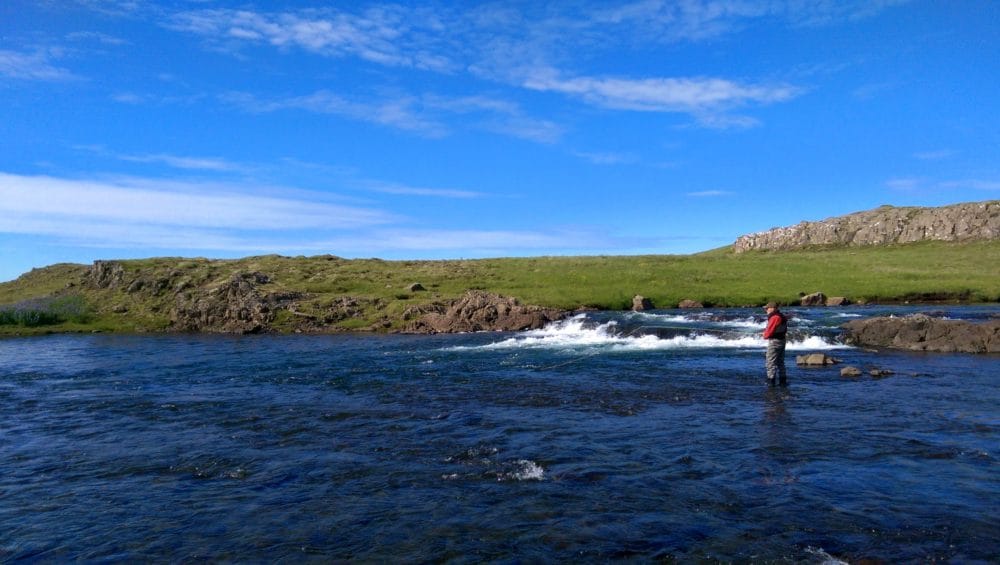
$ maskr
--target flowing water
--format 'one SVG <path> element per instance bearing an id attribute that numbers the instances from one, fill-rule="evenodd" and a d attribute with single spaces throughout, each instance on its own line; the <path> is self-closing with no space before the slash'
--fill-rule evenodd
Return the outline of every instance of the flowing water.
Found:
<path id="1" fill-rule="evenodd" d="M 843 309 L 792 309 L 788 388 L 765 387 L 761 311 L 742 310 L 587 313 L 533 332 L 422 336 L 380 335 L 289 336 L 65 335 L 0 340 L 0 561 L 26 561 L 450 562 L 734 561 L 816 563 L 858 560 L 984 562 L 1000 561 L 1000 357 L 875 351 L 842 346 L 837 325 L 852 317 L 929 310 L 912 307 Z M 1000 314 L 1000 306 L 939 308 L 935 315 L 980 320 Z M 795 354 L 822 351 L 844 362 L 828 369 L 795 367 Z M 842 365 L 893 370 L 889 377 L 841 378 Z"/>

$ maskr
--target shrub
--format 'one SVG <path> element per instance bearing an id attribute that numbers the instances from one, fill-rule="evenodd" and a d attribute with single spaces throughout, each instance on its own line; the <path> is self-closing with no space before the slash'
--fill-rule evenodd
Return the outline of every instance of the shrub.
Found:
<path id="1" fill-rule="evenodd" d="M 0 325 L 19 325 L 27 327 L 33 327 L 58 324 L 65 322 L 86 323 L 90 318 L 90 313 L 82 296 L 49 297 L 23 301 L 12 305 L 0 306 Z"/>

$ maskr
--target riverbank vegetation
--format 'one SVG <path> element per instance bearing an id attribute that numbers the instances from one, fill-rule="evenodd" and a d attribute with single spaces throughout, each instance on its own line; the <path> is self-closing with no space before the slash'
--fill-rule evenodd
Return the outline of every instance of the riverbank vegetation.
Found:
<path id="1" fill-rule="evenodd" d="M 263 273 L 261 292 L 294 297 L 293 306 L 276 313 L 272 329 L 290 331 L 302 317 L 323 320 L 330 330 L 399 329 L 407 316 L 430 303 L 449 301 L 474 288 L 518 298 L 523 303 L 569 310 L 583 307 L 616 310 L 631 307 L 633 295 L 642 294 L 657 308 L 671 308 L 687 298 L 714 307 L 758 305 L 770 300 L 795 305 L 802 294 L 817 292 L 868 302 L 937 301 L 1000 302 L 1000 241 L 961 244 L 937 242 L 866 248 L 817 248 L 793 251 L 733 253 L 729 247 L 692 255 L 545 257 L 433 261 L 348 260 L 329 255 L 312 257 L 259 256 L 236 260 L 213 260 L 198 258 L 160 258 L 120 261 L 121 272 L 114 281 L 95 284 L 90 266 L 63 264 L 34 270 L 13 281 L 0 284 L 0 334 L 52 331 L 161 331 L 171 329 L 171 314 L 179 297 L 218 288 L 238 273 Z M 339 307 L 344 316 L 328 314 Z"/>

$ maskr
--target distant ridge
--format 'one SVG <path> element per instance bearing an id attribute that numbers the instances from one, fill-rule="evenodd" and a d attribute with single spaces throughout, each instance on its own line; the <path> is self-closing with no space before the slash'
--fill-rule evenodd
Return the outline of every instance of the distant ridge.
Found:
<path id="1" fill-rule="evenodd" d="M 790 250 L 813 246 L 871 246 L 908 243 L 931 240 L 942 241 L 975 241 L 1000 239 L 1000 200 L 964 203 L 940 207 L 904 207 L 882 206 L 878 208 L 814 222 L 804 221 L 794 226 L 773 228 L 769 230 L 740 236 L 733 245 L 734 252 L 739 253 L 754 250 Z"/>

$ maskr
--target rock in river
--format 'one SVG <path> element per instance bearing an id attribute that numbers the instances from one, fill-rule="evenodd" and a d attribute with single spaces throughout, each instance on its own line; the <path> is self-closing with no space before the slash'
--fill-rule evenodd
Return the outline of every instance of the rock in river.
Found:
<path id="1" fill-rule="evenodd" d="M 903 317 L 878 317 L 851 321 L 841 326 L 845 331 L 845 339 L 848 344 L 869 347 L 880 347 L 940 352 L 986 353 L 1000 353 L 1000 320 L 992 320 L 980 323 L 965 321 L 938 319 L 922 313 Z"/>

